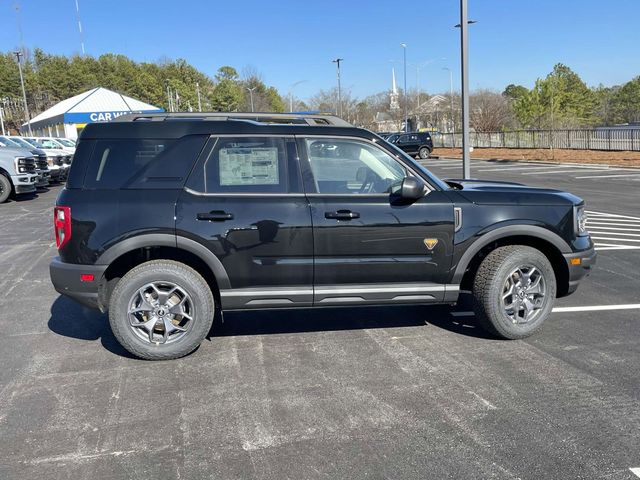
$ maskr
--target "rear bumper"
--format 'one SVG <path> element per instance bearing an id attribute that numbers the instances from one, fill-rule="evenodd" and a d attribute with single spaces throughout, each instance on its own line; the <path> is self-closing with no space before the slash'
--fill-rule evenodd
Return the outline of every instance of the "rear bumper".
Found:
<path id="1" fill-rule="evenodd" d="M 596 264 L 597 254 L 594 247 L 589 248 L 589 249 L 569 254 L 563 255 L 567 263 L 569 275 L 568 288 L 567 294 L 573 293 L 577 288 L 582 279 L 589 275 L 593 266 Z"/>
<path id="2" fill-rule="evenodd" d="M 88 307 L 96 309 L 100 308 L 98 298 L 99 286 L 108 265 L 82 265 L 65 263 L 61 261 L 59 257 L 55 257 L 50 264 L 50 277 L 56 291 L 63 295 L 67 296 Z M 81 274 L 94 274 L 94 280 L 90 282 L 80 280 Z"/>

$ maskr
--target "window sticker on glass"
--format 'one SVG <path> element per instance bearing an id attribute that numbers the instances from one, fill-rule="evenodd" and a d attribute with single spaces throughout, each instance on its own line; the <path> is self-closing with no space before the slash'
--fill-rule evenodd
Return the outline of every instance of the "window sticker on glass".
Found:
<path id="1" fill-rule="evenodd" d="M 271 148 L 224 148 L 219 151 L 219 173 L 221 186 L 242 185 L 274 185 L 279 183 L 278 160 L 278 149 L 275 147 Z"/>

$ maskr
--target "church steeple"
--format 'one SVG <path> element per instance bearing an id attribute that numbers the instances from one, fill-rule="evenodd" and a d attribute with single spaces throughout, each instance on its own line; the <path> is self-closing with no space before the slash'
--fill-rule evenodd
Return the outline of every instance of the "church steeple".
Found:
<path id="1" fill-rule="evenodd" d="M 398 97 L 399 97 L 397 89 L 395 74 L 395 70 L 396 69 L 392 68 L 392 88 L 390 94 L 390 109 L 393 110 L 399 110 L 400 106 L 399 107 Z"/>

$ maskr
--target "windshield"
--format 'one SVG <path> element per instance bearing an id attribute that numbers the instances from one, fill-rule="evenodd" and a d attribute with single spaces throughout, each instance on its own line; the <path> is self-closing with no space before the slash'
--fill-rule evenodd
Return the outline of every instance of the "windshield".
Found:
<path id="1" fill-rule="evenodd" d="M 32 138 L 24 138 L 24 141 L 28 142 L 30 144 L 34 147 L 37 148 L 41 148 L 41 149 L 45 148 L 43 145 L 34 139 Z"/>
<path id="2" fill-rule="evenodd" d="M 71 141 L 67 139 L 60 138 L 56 140 L 58 141 L 58 142 L 67 147 L 75 147 L 75 144 Z"/>
<path id="3" fill-rule="evenodd" d="M 434 183 L 440 188 L 444 190 L 450 190 L 451 186 L 449 185 L 434 174 L 402 150 L 392 143 L 386 142 L 389 147 L 393 149 L 396 153 L 400 154 L 403 158 L 410 162 L 412 166 L 421 172 L 427 175 L 430 180 Z"/>
<path id="4" fill-rule="evenodd" d="M 19 144 L 4 136 L 0 136 L 0 145 L 1 145 L 5 147 L 21 147 L 20 144 Z"/>
<path id="5" fill-rule="evenodd" d="M 30 143 L 25 141 L 24 139 L 16 137 L 14 137 L 10 139 L 12 141 L 17 145 L 24 148 L 32 149 L 33 147 Z"/>

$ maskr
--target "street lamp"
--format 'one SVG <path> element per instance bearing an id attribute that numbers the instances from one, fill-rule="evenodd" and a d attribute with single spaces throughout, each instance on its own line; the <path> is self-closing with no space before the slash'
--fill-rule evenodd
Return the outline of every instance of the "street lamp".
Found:
<path id="1" fill-rule="evenodd" d="M 404 80 L 404 112 L 405 132 L 409 132 L 408 123 L 408 113 L 407 106 L 408 108 L 407 95 L 407 70 L 406 53 L 406 49 L 407 45 L 404 43 L 400 43 L 401 47 L 403 48 Z"/>
<path id="2" fill-rule="evenodd" d="M 332 59 L 332 63 L 336 63 L 337 65 L 337 74 L 338 96 L 338 107 L 336 110 L 336 114 L 340 117 L 342 117 L 342 112 L 341 89 L 341 85 L 340 66 L 340 62 L 344 61 L 345 60 L 341 58 L 337 58 L 333 60 Z"/>
<path id="3" fill-rule="evenodd" d="M 253 91 L 258 87 L 251 87 L 253 88 L 245 87 L 250 93 L 250 100 L 251 108 L 251 112 L 254 112 L 254 106 L 253 95 Z"/>
<path id="4" fill-rule="evenodd" d="M 468 7 L 467 0 L 460 0 L 460 23 L 454 27 L 460 27 L 461 39 L 461 96 L 462 118 L 462 140 L 463 162 L 463 178 L 470 178 L 470 173 L 469 130 L 469 102 L 468 55 L 468 25 L 477 22 L 468 20 Z"/>
<path id="5" fill-rule="evenodd" d="M 293 113 L 293 89 L 298 85 L 307 81 L 308 80 L 300 80 L 291 85 L 289 91 L 289 101 L 290 107 L 289 111 Z"/>
<path id="6" fill-rule="evenodd" d="M 23 53 L 19 51 L 14 52 L 17 59 L 22 90 L 27 127 L 28 126 L 29 135 L 32 136 L 32 132 L 30 120 L 30 116 L 27 103 L 26 93 L 23 76 L 21 64 L 21 58 L 23 55 Z"/>
<path id="7" fill-rule="evenodd" d="M 453 86 L 453 79 L 452 70 L 448 67 L 443 67 L 443 70 L 447 70 L 449 72 L 450 82 L 450 116 L 452 124 L 452 132 L 455 133 L 454 109 Z"/>

